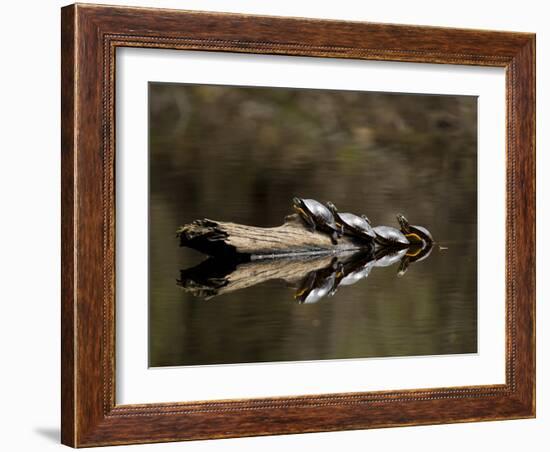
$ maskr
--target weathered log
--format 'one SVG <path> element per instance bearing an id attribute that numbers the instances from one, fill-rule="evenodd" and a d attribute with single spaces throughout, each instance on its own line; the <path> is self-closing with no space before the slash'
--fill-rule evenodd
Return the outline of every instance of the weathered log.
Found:
<path id="1" fill-rule="evenodd" d="M 369 249 L 373 247 L 372 242 L 345 236 L 339 239 L 337 244 L 333 244 L 329 235 L 321 231 L 313 232 L 303 224 L 297 215 L 289 215 L 283 225 L 277 227 L 267 228 L 243 225 L 229 222 L 214 221 L 208 219 L 196 220 L 179 228 L 177 234 L 180 239 L 180 246 L 190 247 L 211 256 L 233 256 L 237 255 L 246 256 L 251 259 L 256 259 L 303 255 L 322 255 Z"/>

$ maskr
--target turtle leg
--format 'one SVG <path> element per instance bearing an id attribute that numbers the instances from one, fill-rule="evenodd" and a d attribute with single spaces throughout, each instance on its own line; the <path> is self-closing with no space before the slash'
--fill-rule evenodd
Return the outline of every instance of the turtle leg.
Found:
<path id="1" fill-rule="evenodd" d="M 309 223 L 311 230 L 312 233 L 315 233 L 316 231 L 316 225 L 314 220 L 310 217 L 308 217 L 309 219 Z"/>
<path id="2" fill-rule="evenodd" d="M 343 236 L 344 234 L 344 228 L 343 224 L 337 223 L 336 224 L 337 230 L 338 232 L 338 236 L 339 238 Z"/>
<path id="3" fill-rule="evenodd" d="M 331 241 L 333 245 L 337 245 L 338 241 L 339 235 L 337 231 L 333 231 L 333 233 L 331 235 Z"/>
<path id="4" fill-rule="evenodd" d="M 306 214 L 302 216 L 302 217 L 307 224 L 313 234 L 314 233 L 316 232 L 316 225 L 313 219 L 310 215 Z"/>

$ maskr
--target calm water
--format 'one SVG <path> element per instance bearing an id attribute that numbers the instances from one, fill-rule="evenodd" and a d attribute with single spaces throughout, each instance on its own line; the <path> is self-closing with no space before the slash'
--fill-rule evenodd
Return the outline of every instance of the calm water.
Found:
<path id="1" fill-rule="evenodd" d="M 476 98 L 460 96 L 434 96 L 304 90 L 150 84 L 150 290 L 149 365 L 162 366 L 468 353 L 477 352 L 477 215 Z M 368 277 L 312 304 L 296 303 L 294 281 L 273 280 L 206 300 L 192 295 L 177 284 L 181 271 L 202 263 L 207 256 L 179 246 L 175 234 L 178 227 L 195 219 L 204 218 L 261 226 L 277 226 L 289 212 L 293 195 L 333 201 L 341 210 L 367 214 L 374 224 L 396 225 L 395 213 L 404 213 L 412 223 L 427 226 L 444 250 L 436 246 L 427 260 L 411 264 L 405 275 L 397 278 L 398 265 L 372 268 Z"/>

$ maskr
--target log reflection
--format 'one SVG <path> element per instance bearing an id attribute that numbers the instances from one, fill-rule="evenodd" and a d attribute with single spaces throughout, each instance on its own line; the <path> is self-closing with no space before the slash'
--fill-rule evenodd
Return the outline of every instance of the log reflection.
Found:
<path id="1" fill-rule="evenodd" d="M 177 283 L 183 290 L 206 300 L 273 280 L 280 280 L 294 291 L 293 297 L 296 302 L 306 304 L 315 303 L 327 297 L 331 297 L 341 288 L 355 284 L 368 277 L 374 267 L 397 266 L 396 276 L 403 276 L 411 264 L 423 261 L 431 254 L 432 245 L 424 247 L 414 245 L 404 249 L 383 248 L 375 250 L 334 254 L 270 259 L 259 259 L 244 261 L 231 258 L 210 257 L 195 267 L 181 270 Z"/>

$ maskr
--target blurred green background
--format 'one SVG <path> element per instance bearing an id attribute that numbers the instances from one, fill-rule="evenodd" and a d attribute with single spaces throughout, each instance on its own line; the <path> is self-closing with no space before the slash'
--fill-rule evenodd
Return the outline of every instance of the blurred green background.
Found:
<path id="1" fill-rule="evenodd" d="M 161 366 L 468 353 L 477 352 L 477 97 L 272 88 L 262 88 L 149 83 L 150 190 L 149 293 L 149 366 Z M 193 297 L 176 286 L 179 270 L 198 264 L 205 256 L 179 246 L 174 232 L 181 225 L 200 217 L 260 226 L 277 226 L 289 212 L 293 196 L 332 201 L 343 211 L 367 214 L 374 224 L 396 225 L 395 213 L 404 213 L 412 223 L 426 226 L 446 250 L 435 249 L 427 260 L 412 265 L 403 278 L 396 278 L 397 267 L 375 268 L 367 279 L 311 306 L 295 304 L 290 289 L 277 280 L 207 301 Z"/>

